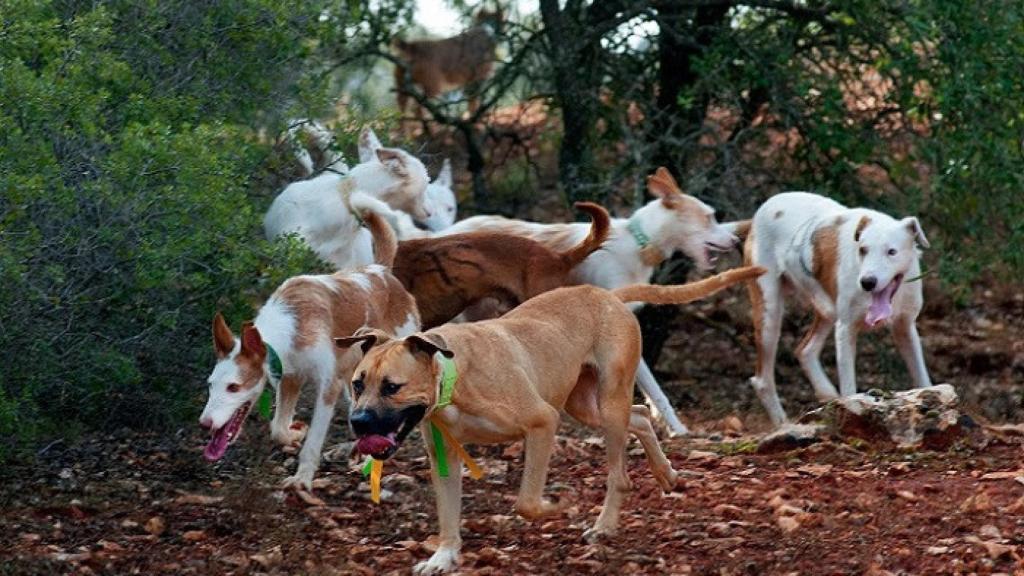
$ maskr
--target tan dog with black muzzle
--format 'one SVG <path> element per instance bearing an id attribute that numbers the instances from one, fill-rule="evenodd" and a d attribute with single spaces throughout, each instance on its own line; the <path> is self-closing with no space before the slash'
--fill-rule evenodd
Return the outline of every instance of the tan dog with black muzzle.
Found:
<path id="1" fill-rule="evenodd" d="M 515 508 L 524 517 L 533 519 L 558 512 L 564 508 L 543 498 L 548 467 L 562 410 L 581 423 L 604 431 L 609 467 L 605 502 L 595 525 L 585 534 L 589 538 L 616 532 L 621 505 L 630 484 L 626 468 L 627 432 L 638 436 L 655 477 L 665 492 L 674 488 L 678 476 L 660 448 L 646 406 L 632 404 L 634 379 L 641 354 L 641 335 L 638 321 L 624 302 L 684 303 L 703 298 L 731 285 L 756 278 L 764 269 L 751 267 L 728 271 L 698 282 L 680 286 L 631 285 L 611 292 L 591 285 L 555 289 L 528 300 L 501 318 L 468 324 L 450 324 L 400 339 L 390 339 L 383 333 L 368 330 L 335 341 L 341 348 L 360 343 L 365 355 L 353 373 L 350 420 L 359 450 L 381 460 L 390 457 L 418 423 L 430 454 L 440 527 L 440 546 L 431 558 L 414 567 L 417 574 L 443 573 L 456 568 L 460 549 L 461 463 L 455 450 L 445 449 L 451 475 L 440 478 L 427 419 L 439 419 L 459 443 L 484 444 L 525 440 L 525 469 Z M 453 363 L 458 374 L 450 404 L 436 410 L 445 364 Z"/>

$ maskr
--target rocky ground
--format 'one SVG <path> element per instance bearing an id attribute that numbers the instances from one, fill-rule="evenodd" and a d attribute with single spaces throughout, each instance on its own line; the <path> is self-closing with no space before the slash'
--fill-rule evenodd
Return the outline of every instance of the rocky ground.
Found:
<path id="1" fill-rule="evenodd" d="M 676 492 L 661 494 L 634 442 L 629 471 L 635 486 L 625 505 L 620 535 L 592 545 L 580 536 L 594 520 L 604 492 L 605 474 L 602 440 L 570 424 L 563 427 L 551 468 L 548 490 L 569 503 L 565 514 L 532 524 L 514 516 L 512 503 L 521 474 L 521 445 L 471 449 L 488 472 L 483 480 L 465 480 L 463 574 L 967 574 L 1024 573 L 1024 440 L 1020 427 L 974 428 L 940 450 L 898 448 L 891 443 L 836 437 L 805 448 L 769 454 L 757 454 L 757 442 L 768 428 L 757 401 L 745 383 L 753 354 L 740 293 L 687 309 L 657 369 L 696 434 L 694 438 L 665 440 L 665 448 L 682 477 Z M 385 502 L 371 504 L 363 477 L 348 463 L 326 463 L 311 497 L 278 491 L 275 484 L 294 468 L 294 457 L 271 447 L 265 424 L 254 416 L 241 440 L 221 463 L 211 466 L 200 457 L 204 440 L 195 428 L 164 437 L 128 431 L 48 445 L 31 461 L 0 470 L 0 574 L 402 574 L 430 553 L 435 521 L 425 457 L 418 443 L 410 440 L 386 467 Z M 956 307 L 933 296 L 921 327 L 934 379 L 954 384 L 966 409 L 980 425 L 1020 420 L 1024 369 L 1024 296 L 1006 291 L 980 294 L 968 307 Z M 865 336 L 858 364 L 862 388 L 904 388 L 901 365 L 885 338 Z M 780 356 L 780 386 L 787 409 L 794 416 L 815 405 L 789 351 Z M 791 350 L 804 325 L 798 313 L 787 325 L 782 350 Z M 345 437 L 338 426 L 333 439 Z"/>

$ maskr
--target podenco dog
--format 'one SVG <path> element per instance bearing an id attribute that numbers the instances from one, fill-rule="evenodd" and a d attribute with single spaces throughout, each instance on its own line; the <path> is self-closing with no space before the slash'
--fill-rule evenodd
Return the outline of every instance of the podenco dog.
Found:
<path id="1" fill-rule="evenodd" d="M 400 241 L 392 272 L 415 298 L 425 328 L 433 328 L 451 320 L 470 306 L 484 299 L 492 298 L 511 308 L 539 294 L 568 284 L 572 270 L 603 244 L 607 237 L 610 225 L 608 212 L 598 204 L 579 202 L 575 207 L 587 213 L 592 219 L 587 236 L 567 250 L 556 252 L 536 241 L 525 237 L 494 232 L 477 232 L 439 237 Z"/>
<path id="2" fill-rule="evenodd" d="M 427 205 L 432 215 L 419 221 L 428 231 L 439 231 L 449 227 L 454 223 L 457 215 L 457 200 L 452 189 L 453 181 L 450 160 L 446 158 L 436 178 L 426 187 Z M 388 219 L 395 226 L 400 240 L 427 236 L 414 223 L 411 217 L 402 211 L 387 215 Z M 367 128 L 361 135 L 358 147 L 360 162 L 372 161 L 377 150 L 384 147 L 372 129 Z"/>
<path id="3" fill-rule="evenodd" d="M 793 287 L 799 298 L 811 304 L 816 319 L 797 349 L 797 356 L 820 401 L 836 398 L 838 393 L 821 366 L 820 355 L 833 326 L 835 332 L 840 395 L 847 396 L 856 393 L 855 368 L 856 338 L 861 329 L 888 325 L 916 387 L 931 386 L 915 321 L 923 305 L 918 245 L 928 248 L 929 244 L 917 219 L 911 216 L 898 220 L 875 210 L 848 208 L 828 198 L 802 191 L 774 195 L 757 210 L 744 248 L 745 263 L 765 267 L 768 272 L 749 284 L 757 348 L 756 371 L 750 382 L 776 427 L 787 421 L 775 387 L 774 366 L 784 309 L 783 286 Z"/>
<path id="4" fill-rule="evenodd" d="M 628 286 L 611 292 L 591 285 L 559 288 L 534 297 L 496 320 L 446 325 L 402 339 L 388 339 L 388 335 L 372 332 L 336 340 L 340 347 L 359 343 L 365 354 L 352 376 L 349 422 L 357 438 L 356 449 L 382 460 L 391 457 L 413 428 L 419 424 L 430 460 L 440 527 L 440 544 L 430 559 L 415 566 L 417 575 L 444 572 L 456 569 L 460 553 L 462 461 L 450 446 L 439 447 L 447 461 L 447 477 L 440 477 L 428 419 L 439 419 L 458 443 L 483 444 L 524 441 L 524 470 L 515 509 L 523 518 L 536 519 L 559 513 L 565 506 L 544 499 L 546 478 L 562 411 L 583 424 L 603 430 L 608 460 L 607 488 L 603 506 L 594 526 L 584 533 L 588 540 L 616 533 L 621 507 L 632 484 L 627 473 L 627 434 L 638 436 L 656 480 L 664 492 L 674 489 L 678 475 L 660 447 L 646 406 L 632 406 L 635 373 L 642 352 L 639 322 L 624 302 L 637 301 L 680 304 L 699 299 L 764 272 L 756 268 L 741 268 L 684 286 Z M 440 408 L 439 389 L 454 378 L 454 385 L 449 384 L 450 399 Z"/>
<path id="5" fill-rule="evenodd" d="M 408 335 L 419 329 L 419 316 L 413 299 L 389 271 L 396 249 L 396 241 L 389 225 L 374 213 L 367 213 L 364 218 L 373 232 L 378 263 L 357 270 L 317 276 L 298 276 L 285 281 L 270 297 L 260 310 L 254 323 L 243 324 L 241 338 L 236 338 L 219 312 L 213 320 L 213 338 L 217 361 L 209 380 L 209 397 L 200 419 L 202 425 L 211 430 L 211 439 L 203 455 L 209 460 L 219 460 L 238 437 L 247 416 L 269 380 L 276 391 L 276 410 L 270 427 L 273 439 L 283 445 L 293 445 L 302 441 L 307 426 L 293 420 L 301 386 L 304 381 L 312 381 L 317 387 L 317 399 L 309 432 L 300 452 L 297 473 L 284 481 L 284 486 L 311 489 L 312 480 L 320 462 L 322 447 L 339 395 L 345 390 L 358 357 L 348 356 L 333 345 L 333 338 L 368 325 L 398 335 Z"/>
<path id="6" fill-rule="evenodd" d="M 714 209 L 692 196 L 683 193 L 667 169 L 663 167 L 647 178 L 647 187 L 655 199 L 639 209 L 629 218 L 614 218 L 608 240 L 600 251 L 595 252 L 573 270 L 571 277 L 574 282 L 591 284 L 608 289 L 649 282 L 656 266 L 679 250 L 693 260 L 700 270 L 709 270 L 715 262 L 718 253 L 731 250 L 739 241 L 727 225 L 717 223 Z M 532 238 L 555 250 L 564 250 L 582 240 L 588 232 L 586 223 L 542 224 L 509 219 L 497 216 L 476 216 L 458 222 L 440 234 L 444 235 L 476 231 L 497 231 Z M 637 378 L 640 388 L 673 435 L 687 434 L 687 428 L 679 419 L 647 364 L 642 359 L 638 367 Z"/>
<path id="7" fill-rule="evenodd" d="M 343 175 L 327 172 L 312 179 L 293 183 L 284 189 L 273 202 L 265 217 L 264 226 L 268 239 L 296 231 L 322 259 L 340 269 L 372 262 L 372 247 L 370 242 L 358 240 L 361 227 L 354 213 L 367 210 L 390 213 L 392 209 L 407 212 L 420 219 L 429 219 L 432 215 L 425 198 L 425 191 L 429 181 L 425 167 L 420 161 L 403 150 L 392 148 L 377 148 L 372 161 L 362 162 Z"/>

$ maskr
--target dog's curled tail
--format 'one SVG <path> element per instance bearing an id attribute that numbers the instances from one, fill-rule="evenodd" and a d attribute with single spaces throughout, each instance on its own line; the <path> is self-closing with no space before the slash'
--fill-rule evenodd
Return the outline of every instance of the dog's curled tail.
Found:
<path id="1" fill-rule="evenodd" d="M 374 211 L 366 210 L 361 216 L 371 233 L 375 263 L 391 269 L 398 249 L 398 241 L 392 228 L 383 217 Z"/>
<path id="2" fill-rule="evenodd" d="M 589 202 L 576 202 L 573 207 L 588 214 L 591 219 L 591 227 L 588 236 L 581 242 L 561 255 L 565 262 L 571 267 L 578 265 L 605 242 L 609 233 L 611 224 L 608 212 L 602 206 Z"/>
<path id="3" fill-rule="evenodd" d="M 766 269 L 756 266 L 748 266 L 729 270 L 702 280 L 682 285 L 665 286 L 659 285 L 637 284 L 617 289 L 612 292 L 623 302 L 641 302 L 653 304 L 683 304 L 707 297 L 737 283 L 752 280 L 765 273 Z"/>

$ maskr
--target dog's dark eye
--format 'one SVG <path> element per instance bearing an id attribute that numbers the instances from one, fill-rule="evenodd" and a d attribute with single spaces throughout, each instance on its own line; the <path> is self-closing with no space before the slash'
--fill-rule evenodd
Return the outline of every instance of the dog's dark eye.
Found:
<path id="1" fill-rule="evenodd" d="M 232 393 L 236 393 L 240 391 L 240 385 L 235 383 L 234 383 L 227 385 L 227 392 Z"/>
<path id="2" fill-rule="evenodd" d="M 868 251 L 868 249 L 867 248 L 862 246 L 861 248 L 860 246 L 859 253 L 862 257 L 863 256 L 867 255 Z"/>
<path id="3" fill-rule="evenodd" d="M 890 256 L 894 256 L 897 254 L 897 250 L 894 248 L 890 248 L 887 252 L 888 255 Z"/>
<path id="4" fill-rule="evenodd" d="M 363 392 L 365 387 L 364 383 L 361 379 L 357 379 L 352 382 L 353 391 L 356 396 L 360 396 Z"/>
<path id="5" fill-rule="evenodd" d="M 402 388 L 402 384 L 400 384 L 389 382 L 384 382 L 381 389 L 381 396 L 387 397 L 395 394 Z"/>

